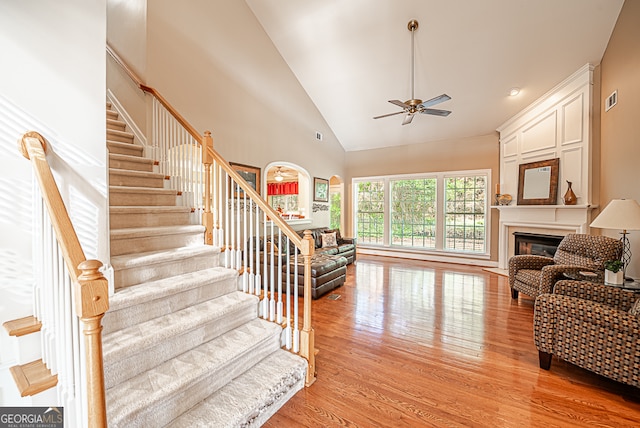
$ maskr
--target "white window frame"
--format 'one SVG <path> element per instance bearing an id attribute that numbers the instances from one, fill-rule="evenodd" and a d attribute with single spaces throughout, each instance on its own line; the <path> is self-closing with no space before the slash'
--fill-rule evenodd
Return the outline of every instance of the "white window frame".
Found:
<path id="1" fill-rule="evenodd" d="M 357 237 L 358 182 L 383 181 L 383 189 L 385 197 L 384 212 L 384 235 L 383 244 L 366 244 L 358 242 L 358 246 L 363 248 L 382 249 L 403 252 L 455 255 L 463 256 L 467 258 L 481 258 L 486 259 L 490 258 L 491 240 L 491 169 L 478 169 L 476 170 L 465 170 L 427 173 L 358 177 L 352 179 L 352 203 L 354 214 L 352 218 L 352 229 Z M 397 246 L 391 244 L 391 232 L 390 228 L 391 214 L 390 181 L 395 180 L 426 179 L 436 177 L 436 242 L 435 249 Z M 445 179 L 463 176 L 479 176 L 484 175 L 486 180 L 485 221 L 485 252 L 475 252 L 464 250 L 446 249 L 444 245 L 445 238 L 444 234 L 445 186 Z"/>

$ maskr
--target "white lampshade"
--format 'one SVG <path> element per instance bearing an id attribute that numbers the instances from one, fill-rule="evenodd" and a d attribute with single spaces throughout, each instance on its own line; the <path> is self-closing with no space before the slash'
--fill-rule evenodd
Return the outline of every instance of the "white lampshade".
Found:
<path id="1" fill-rule="evenodd" d="M 636 200 L 630 199 L 614 199 L 608 204 L 590 225 L 592 227 L 605 229 L 630 230 L 640 230 L 640 205 Z"/>

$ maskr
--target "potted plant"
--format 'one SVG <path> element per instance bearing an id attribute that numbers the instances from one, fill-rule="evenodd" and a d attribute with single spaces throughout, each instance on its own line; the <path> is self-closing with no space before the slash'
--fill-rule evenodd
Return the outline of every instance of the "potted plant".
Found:
<path id="1" fill-rule="evenodd" d="M 609 260 L 604 263 L 605 271 L 605 282 L 611 284 L 621 285 L 624 281 L 624 273 L 622 269 L 623 263 L 619 260 Z"/>

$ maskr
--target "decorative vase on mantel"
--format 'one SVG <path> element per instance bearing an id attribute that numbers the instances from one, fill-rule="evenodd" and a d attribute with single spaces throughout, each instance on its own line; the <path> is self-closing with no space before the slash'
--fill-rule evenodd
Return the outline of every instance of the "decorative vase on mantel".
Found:
<path id="1" fill-rule="evenodd" d="M 567 180 L 568 186 L 568 188 L 563 198 L 564 204 L 567 205 L 576 205 L 577 203 L 577 198 L 575 194 L 572 189 L 572 182 L 571 182 Z"/>

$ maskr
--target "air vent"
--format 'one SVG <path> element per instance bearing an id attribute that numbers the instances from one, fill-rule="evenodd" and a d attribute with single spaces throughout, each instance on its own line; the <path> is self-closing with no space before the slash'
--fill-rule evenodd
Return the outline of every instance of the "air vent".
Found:
<path id="1" fill-rule="evenodd" d="M 316 140 L 321 141 L 323 140 L 323 134 L 321 132 L 317 131 L 316 130 L 315 136 Z"/>
<path id="2" fill-rule="evenodd" d="M 617 104 L 617 90 L 616 90 L 608 97 L 607 98 L 605 102 L 605 111 L 607 111 Z"/>

